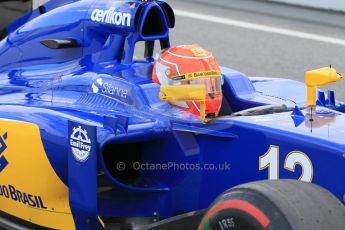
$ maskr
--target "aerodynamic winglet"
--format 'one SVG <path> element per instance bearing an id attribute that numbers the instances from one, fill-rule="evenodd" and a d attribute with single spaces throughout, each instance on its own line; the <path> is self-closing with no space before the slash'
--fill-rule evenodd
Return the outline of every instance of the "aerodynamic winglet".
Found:
<path id="1" fill-rule="evenodd" d="M 74 48 L 79 46 L 78 42 L 74 39 L 48 39 L 46 40 L 42 40 L 41 43 L 42 44 L 47 47 L 51 49 L 59 49 Z"/>

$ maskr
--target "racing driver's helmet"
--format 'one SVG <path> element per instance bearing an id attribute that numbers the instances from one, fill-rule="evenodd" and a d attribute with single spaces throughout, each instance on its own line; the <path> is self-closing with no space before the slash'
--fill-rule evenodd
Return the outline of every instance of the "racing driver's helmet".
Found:
<path id="1" fill-rule="evenodd" d="M 152 77 L 155 82 L 162 85 L 185 85 L 204 84 L 206 87 L 206 118 L 213 118 L 218 116 L 222 104 L 221 75 L 220 68 L 212 53 L 203 48 L 195 44 L 193 45 L 182 45 L 165 50 L 155 62 Z M 170 103 L 174 106 L 190 113 L 200 116 L 200 102 L 193 101 L 191 102 L 186 102 Z"/>

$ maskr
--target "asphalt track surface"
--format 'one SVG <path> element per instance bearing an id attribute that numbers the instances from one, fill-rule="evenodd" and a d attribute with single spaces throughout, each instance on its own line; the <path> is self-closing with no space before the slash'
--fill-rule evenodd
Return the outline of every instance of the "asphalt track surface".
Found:
<path id="1" fill-rule="evenodd" d="M 169 2 L 175 10 L 176 16 L 176 26 L 171 32 L 171 40 L 173 45 L 197 43 L 212 51 L 222 66 L 226 66 L 240 71 L 250 76 L 280 77 L 304 81 L 305 71 L 331 65 L 345 76 L 345 14 L 333 12 L 327 12 L 260 1 L 240 0 L 216 0 L 212 1 L 200 0 L 170 0 Z M 324 89 L 336 90 L 337 98 L 345 101 L 345 80 Z"/>

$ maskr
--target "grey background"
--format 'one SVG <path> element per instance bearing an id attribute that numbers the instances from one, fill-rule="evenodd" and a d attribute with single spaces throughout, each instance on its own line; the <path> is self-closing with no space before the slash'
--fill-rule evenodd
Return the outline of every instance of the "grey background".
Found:
<path id="1" fill-rule="evenodd" d="M 305 6 L 309 6 L 319 8 L 335 10 L 341 11 L 345 11 L 345 1 L 343 0 L 267 0 L 269 1 L 273 1 L 284 2 L 284 3 L 300 5 Z"/>
<path id="2" fill-rule="evenodd" d="M 177 16 L 176 28 L 171 31 L 171 40 L 173 45 L 197 43 L 212 51 L 221 65 L 236 69 L 251 76 L 281 77 L 304 81 L 305 71 L 331 65 L 345 75 L 345 46 L 331 44 L 315 41 L 241 28 Z M 197 13 L 264 25 L 337 38 L 345 40 L 345 14 L 316 10 L 260 1 L 238 0 L 216 0 L 212 1 L 200 0 L 170 0 L 169 3 L 176 9 Z M 343 81 L 327 88 L 336 90 L 339 99 L 345 100 L 345 79 Z"/>

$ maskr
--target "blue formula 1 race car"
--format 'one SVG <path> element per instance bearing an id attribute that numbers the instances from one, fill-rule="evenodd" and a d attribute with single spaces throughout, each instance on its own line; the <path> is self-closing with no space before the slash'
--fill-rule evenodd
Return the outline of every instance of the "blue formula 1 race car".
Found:
<path id="1" fill-rule="evenodd" d="M 337 101 L 333 92 L 324 93 L 317 88 L 338 81 L 342 77 L 331 67 L 306 72 L 306 83 L 283 79 L 248 77 L 239 72 L 219 66 L 210 52 L 196 45 L 170 47 L 169 29 L 174 27 L 175 19 L 173 9 L 165 1 L 87 0 L 52 0 L 8 25 L 5 30 L 6 35 L 0 44 L 0 226 L 5 229 L 77 229 L 83 230 L 106 229 L 247 229 L 251 230 L 268 229 L 304 230 L 345 229 L 345 209 L 342 204 L 345 192 L 345 104 Z M 145 42 L 145 60 L 134 59 L 134 49 L 139 42 Z M 161 46 L 162 54 L 153 59 L 155 43 Z"/>

